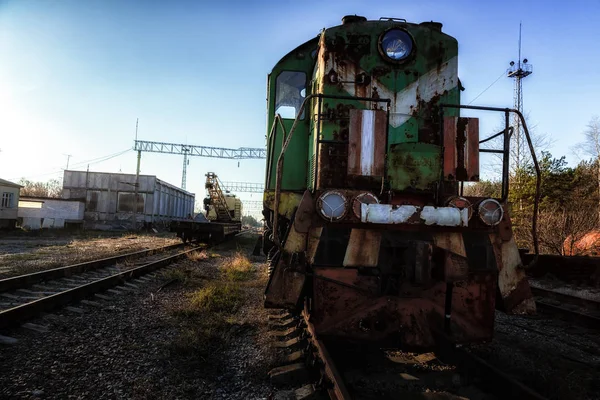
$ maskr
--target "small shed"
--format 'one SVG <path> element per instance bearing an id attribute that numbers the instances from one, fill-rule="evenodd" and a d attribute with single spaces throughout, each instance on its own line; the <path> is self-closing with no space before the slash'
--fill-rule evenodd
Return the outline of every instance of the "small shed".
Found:
<path id="1" fill-rule="evenodd" d="M 36 197 L 22 196 L 19 201 L 18 216 L 19 225 L 24 228 L 33 230 L 45 228 L 62 228 L 81 227 L 83 224 L 84 216 L 85 202 L 81 200 L 69 200 L 58 198 Z"/>
<path id="2" fill-rule="evenodd" d="M 16 226 L 18 215 L 18 206 L 20 190 L 23 186 L 17 184 L 0 178 L 0 228 L 13 228 Z"/>

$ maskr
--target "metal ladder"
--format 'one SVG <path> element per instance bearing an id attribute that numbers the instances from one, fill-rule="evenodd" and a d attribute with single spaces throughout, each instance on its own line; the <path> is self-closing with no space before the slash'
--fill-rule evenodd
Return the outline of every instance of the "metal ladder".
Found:
<path id="1" fill-rule="evenodd" d="M 233 220 L 227 205 L 226 199 L 221 189 L 220 183 L 216 174 L 212 172 L 206 173 L 206 181 L 205 188 L 207 189 L 211 203 L 217 215 L 217 221 L 228 221 Z"/>

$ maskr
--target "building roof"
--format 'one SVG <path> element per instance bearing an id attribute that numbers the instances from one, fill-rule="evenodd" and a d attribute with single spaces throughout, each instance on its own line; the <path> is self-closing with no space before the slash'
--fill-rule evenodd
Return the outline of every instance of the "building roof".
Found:
<path id="1" fill-rule="evenodd" d="M 20 198 L 21 200 L 32 201 L 39 201 L 43 202 L 48 200 L 57 201 L 64 201 L 71 202 L 75 201 L 80 202 L 85 202 L 85 198 L 74 199 L 74 198 L 67 199 L 54 197 L 34 196 L 22 196 L 21 194 Z"/>
<path id="2" fill-rule="evenodd" d="M 0 178 L 0 186 L 4 186 L 15 187 L 21 188 L 24 186 L 5 180 Z"/>

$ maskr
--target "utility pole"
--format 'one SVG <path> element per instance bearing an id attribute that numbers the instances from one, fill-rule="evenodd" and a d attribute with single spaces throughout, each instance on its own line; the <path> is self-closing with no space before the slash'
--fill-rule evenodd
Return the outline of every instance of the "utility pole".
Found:
<path id="1" fill-rule="evenodd" d="M 138 150 L 137 155 L 137 160 L 136 175 L 134 187 L 134 195 L 133 216 L 132 227 L 134 231 L 137 230 L 137 218 L 138 202 L 139 182 L 139 178 L 141 158 L 141 152 L 142 151 Z M 138 125 L 139 119 L 136 119 L 136 142 L 138 135 Z M 144 204 L 143 207 L 144 209 Z"/>
<path id="2" fill-rule="evenodd" d="M 69 162 L 71 157 L 73 156 L 69 154 L 65 154 L 66 157 L 67 155 L 67 161 L 65 170 L 68 170 L 69 166 Z"/>

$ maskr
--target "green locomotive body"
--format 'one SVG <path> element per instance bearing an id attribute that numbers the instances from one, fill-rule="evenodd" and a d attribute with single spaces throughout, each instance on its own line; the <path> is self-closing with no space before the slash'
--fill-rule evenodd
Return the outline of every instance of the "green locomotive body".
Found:
<path id="1" fill-rule="evenodd" d="M 272 263 L 272 272 L 265 295 L 265 306 L 307 311 L 319 334 L 366 340 L 395 339 L 408 346 L 433 346 L 440 331 L 460 342 L 490 339 L 492 333 L 496 292 L 507 310 L 530 311 L 534 308 L 505 209 L 507 178 L 505 173 L 501 200 L 463 197 L 464 182 L 479 180 L 479 144 L 478 119 L 460 117 L 460 82 L 458 78 L 458 40 L 442 32 L 442 24 L 434 22 L 414 24 L 396 18 L 367 21 L 364 17 L 346 16 L 342 25 L 323 30 L 319 36 L 295 48 L 276 64 L 268 78 L 268 118 L 266 175 L 263 213 L 267 222 L 263 243 Z M 508 162 L 505 139 L 504 162 Z M 505 138 L 509 137 L 508 125 L 503 133 Z"/>

